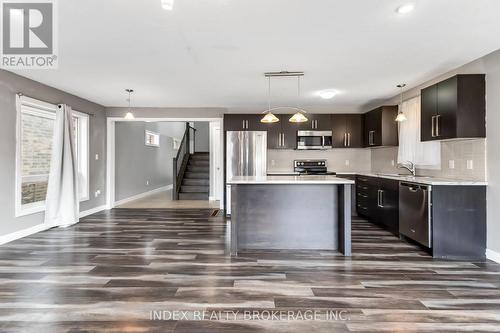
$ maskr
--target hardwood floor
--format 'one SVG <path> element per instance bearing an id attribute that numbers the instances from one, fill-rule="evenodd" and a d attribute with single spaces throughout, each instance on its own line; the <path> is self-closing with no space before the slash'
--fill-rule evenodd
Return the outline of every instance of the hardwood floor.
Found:
<path id="1" fill-rule="evenodd" d="M 65 229 L 50 230 L 4 245 L 0 247 L 0 332 L 309 332 L 418 332 L 500 331 L 500 265 L 490 262 L 469 262 L 434 260 L 414 246 L 401 241 L 389 233 L 367 222 L 357 219 L 353 221 L 353 258 L 347 258 L 330 251 L 248 251 L 233 259 L 226 254 L 228 225 L 222 216 L 212 216 L 215 210 L 205 209 L 176 210 L 154 209 L 116 209 L 87 217 L 75 226 Z M 283 320 L 271 320 L 273 313 Z M 318 317 L 309 321 L 308 313 Z M 171 316 L 179 320 L 161 320 Z"/>
<path id="2" fill-rule="evenodd" d="M 152 194 L 142 198 L 129 202 L 122 204 L 117 208 L 123 208 L 146 209 L 152 208 L 165 209 L 209 209 L 213 208 L 216 209 L 220 207 L 220 202 L 217 200 L 172 200 L 172 190 L 168 190 L 153 194 Z"/>

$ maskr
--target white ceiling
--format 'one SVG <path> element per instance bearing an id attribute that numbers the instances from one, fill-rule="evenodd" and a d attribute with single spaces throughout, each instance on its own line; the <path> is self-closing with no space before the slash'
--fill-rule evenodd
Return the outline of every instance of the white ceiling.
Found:
<path id="1" fill-rule="evenodd" d="M 412 13 L 402 16 L 395 13 L 395 8 L 411 0 L 176 0 L 173 11 L 163 11 L 159 0 L 59 0 L 59 70 L 16 71 L 16 73 L 107 106 L 126 106 L 124 88 L 136 89 L 132 102 L 136 106 L 262 108 L 267 106 L 267 82 L 263 75 L 264 71 L 305 71 L 302 81 L 302 99 L 296 100 L 297 87 L 295 79 L 276 79 L 272 81 L 274 104 L 300 104 L 304 106 L 331 106 L 332 110 L 355 111 L 368 103 L 394 96 L 397 92 L 396 83 L 405 82 L 411 87 L 500 48 L 500 0 L 413 0 L 417 6 Z M 338 89 L 341 93 L 332 100 L 322 100 L 316 94 L 321 89 Z"/>

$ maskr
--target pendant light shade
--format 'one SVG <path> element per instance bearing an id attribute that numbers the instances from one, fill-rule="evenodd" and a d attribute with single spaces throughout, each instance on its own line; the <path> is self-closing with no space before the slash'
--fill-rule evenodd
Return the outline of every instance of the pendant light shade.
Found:
<path id="1" fill-rule="evenodd" d="M 128 104 L 128 111 L 125 116 L 124 119 L 127 120 L 131 120 L 135 119 L 135 117 L 132 112 L 131 107 L 131 93 L 135 91 L 131 89 L 127 89 L 125 90 L 128 94 L 128 100 L 127 98 Z"/>
<path id="2" fill-rule="evenodd" d="M 300 112 L 296 112 L 289 120 L 289 122 L 296 123 L 300 123 L 307 122 L 308 120 L 308 119 L 304 114 Z"/>
<path id="3" fill-rule="evenodd" d="M 269 112 L 264 115 L 264 116 L 260 121 L 263 123 L 274 123 L 279 122 L 279 118 L 275 116 L 272 112 Z"/>
<path id="4" fill-rule="evenodd" d="M 402 122 L 407 120 L 407 118 L 402 109 L 403 103 L 403 88 L 407 85 L 405 84 L 400 84 L 396 86 L 399 88 L 400 88 L 400 103 L 398 107 L 398 112 L 397 116 L 395 120 L 397 122 Z"/>
<path id="5" fill-rule="evenodd" d="M 279 122 L 279 118 L 274 115 L 271 111 L 271 78 L 272 77 L 268 76 L 268 109 L 266 113 L 262 119 L 260 120 L 262 124 L 263 123 L 274 123 Z"/>

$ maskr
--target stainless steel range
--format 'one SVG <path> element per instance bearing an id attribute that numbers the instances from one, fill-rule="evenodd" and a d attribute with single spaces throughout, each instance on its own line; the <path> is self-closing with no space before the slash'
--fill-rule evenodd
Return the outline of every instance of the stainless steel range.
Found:
<path id="1" fill-rule="evenodd" d="M 323 159 L 321 160 L 294 160 L 294 171 L 301 174 L 314 175 L 336 175 L 336 173 L 328 171 L 327 166 L 327 161 Z"/>

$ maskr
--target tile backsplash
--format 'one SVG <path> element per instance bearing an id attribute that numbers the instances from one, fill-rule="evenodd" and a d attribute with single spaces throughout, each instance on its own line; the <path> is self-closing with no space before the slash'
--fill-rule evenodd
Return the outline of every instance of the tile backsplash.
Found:
<path id="1" fill-rule="evenodd" d="M 269 172 L 277 172 L 284 171 L 286 172 L 293 171 L 293 160 L 300 159 L 326 159 L 327 161 L 329 171 L 343 172 L 350 171 L 369 172 L 371 167 L 371 153 L 370 149 L 332 149 L 323 151 L 313 150 L 307 150 L 303 151 L 299 150 L 268 150 L 267 162 Z"/>
<path id="2" fill-rule="evenodd" d="M 432 169 L 421 169 L 417 168 L 417 175 L 471 180 L 486 181 L 486 139 L 466 139 L 464 140 L 441 141 L 441 164 L 440 168 Z M 372 149 L 371 160 L 372 172 L 389 173 L 397 173 L 405 171 L 398 168 L 390 162 L 394 161 L 397 163 L 398 147 L 388 147 L 386 148 L 376 148 Z"/>
<path id="3" fill-rule="evenodd" d="M 293 171 L 293 159 L 326 159 L 329 171 L 344 172 L 404 173 L 405 170 L 397 168 L 398 147 L 382 147 L 384 148 L 360 149 L 336 149 L 321 151 L 311 150 L 307 151 L 293 150 L 268 150 L 268 172 L 288 172 Z M 486 139 L 467 139 L 463 140 L 441 141 L 441 167 L 434 169 L 423 169 L 417 168 L 417 175 L 438 177 L 443 178 L 486 181 Z"/>

